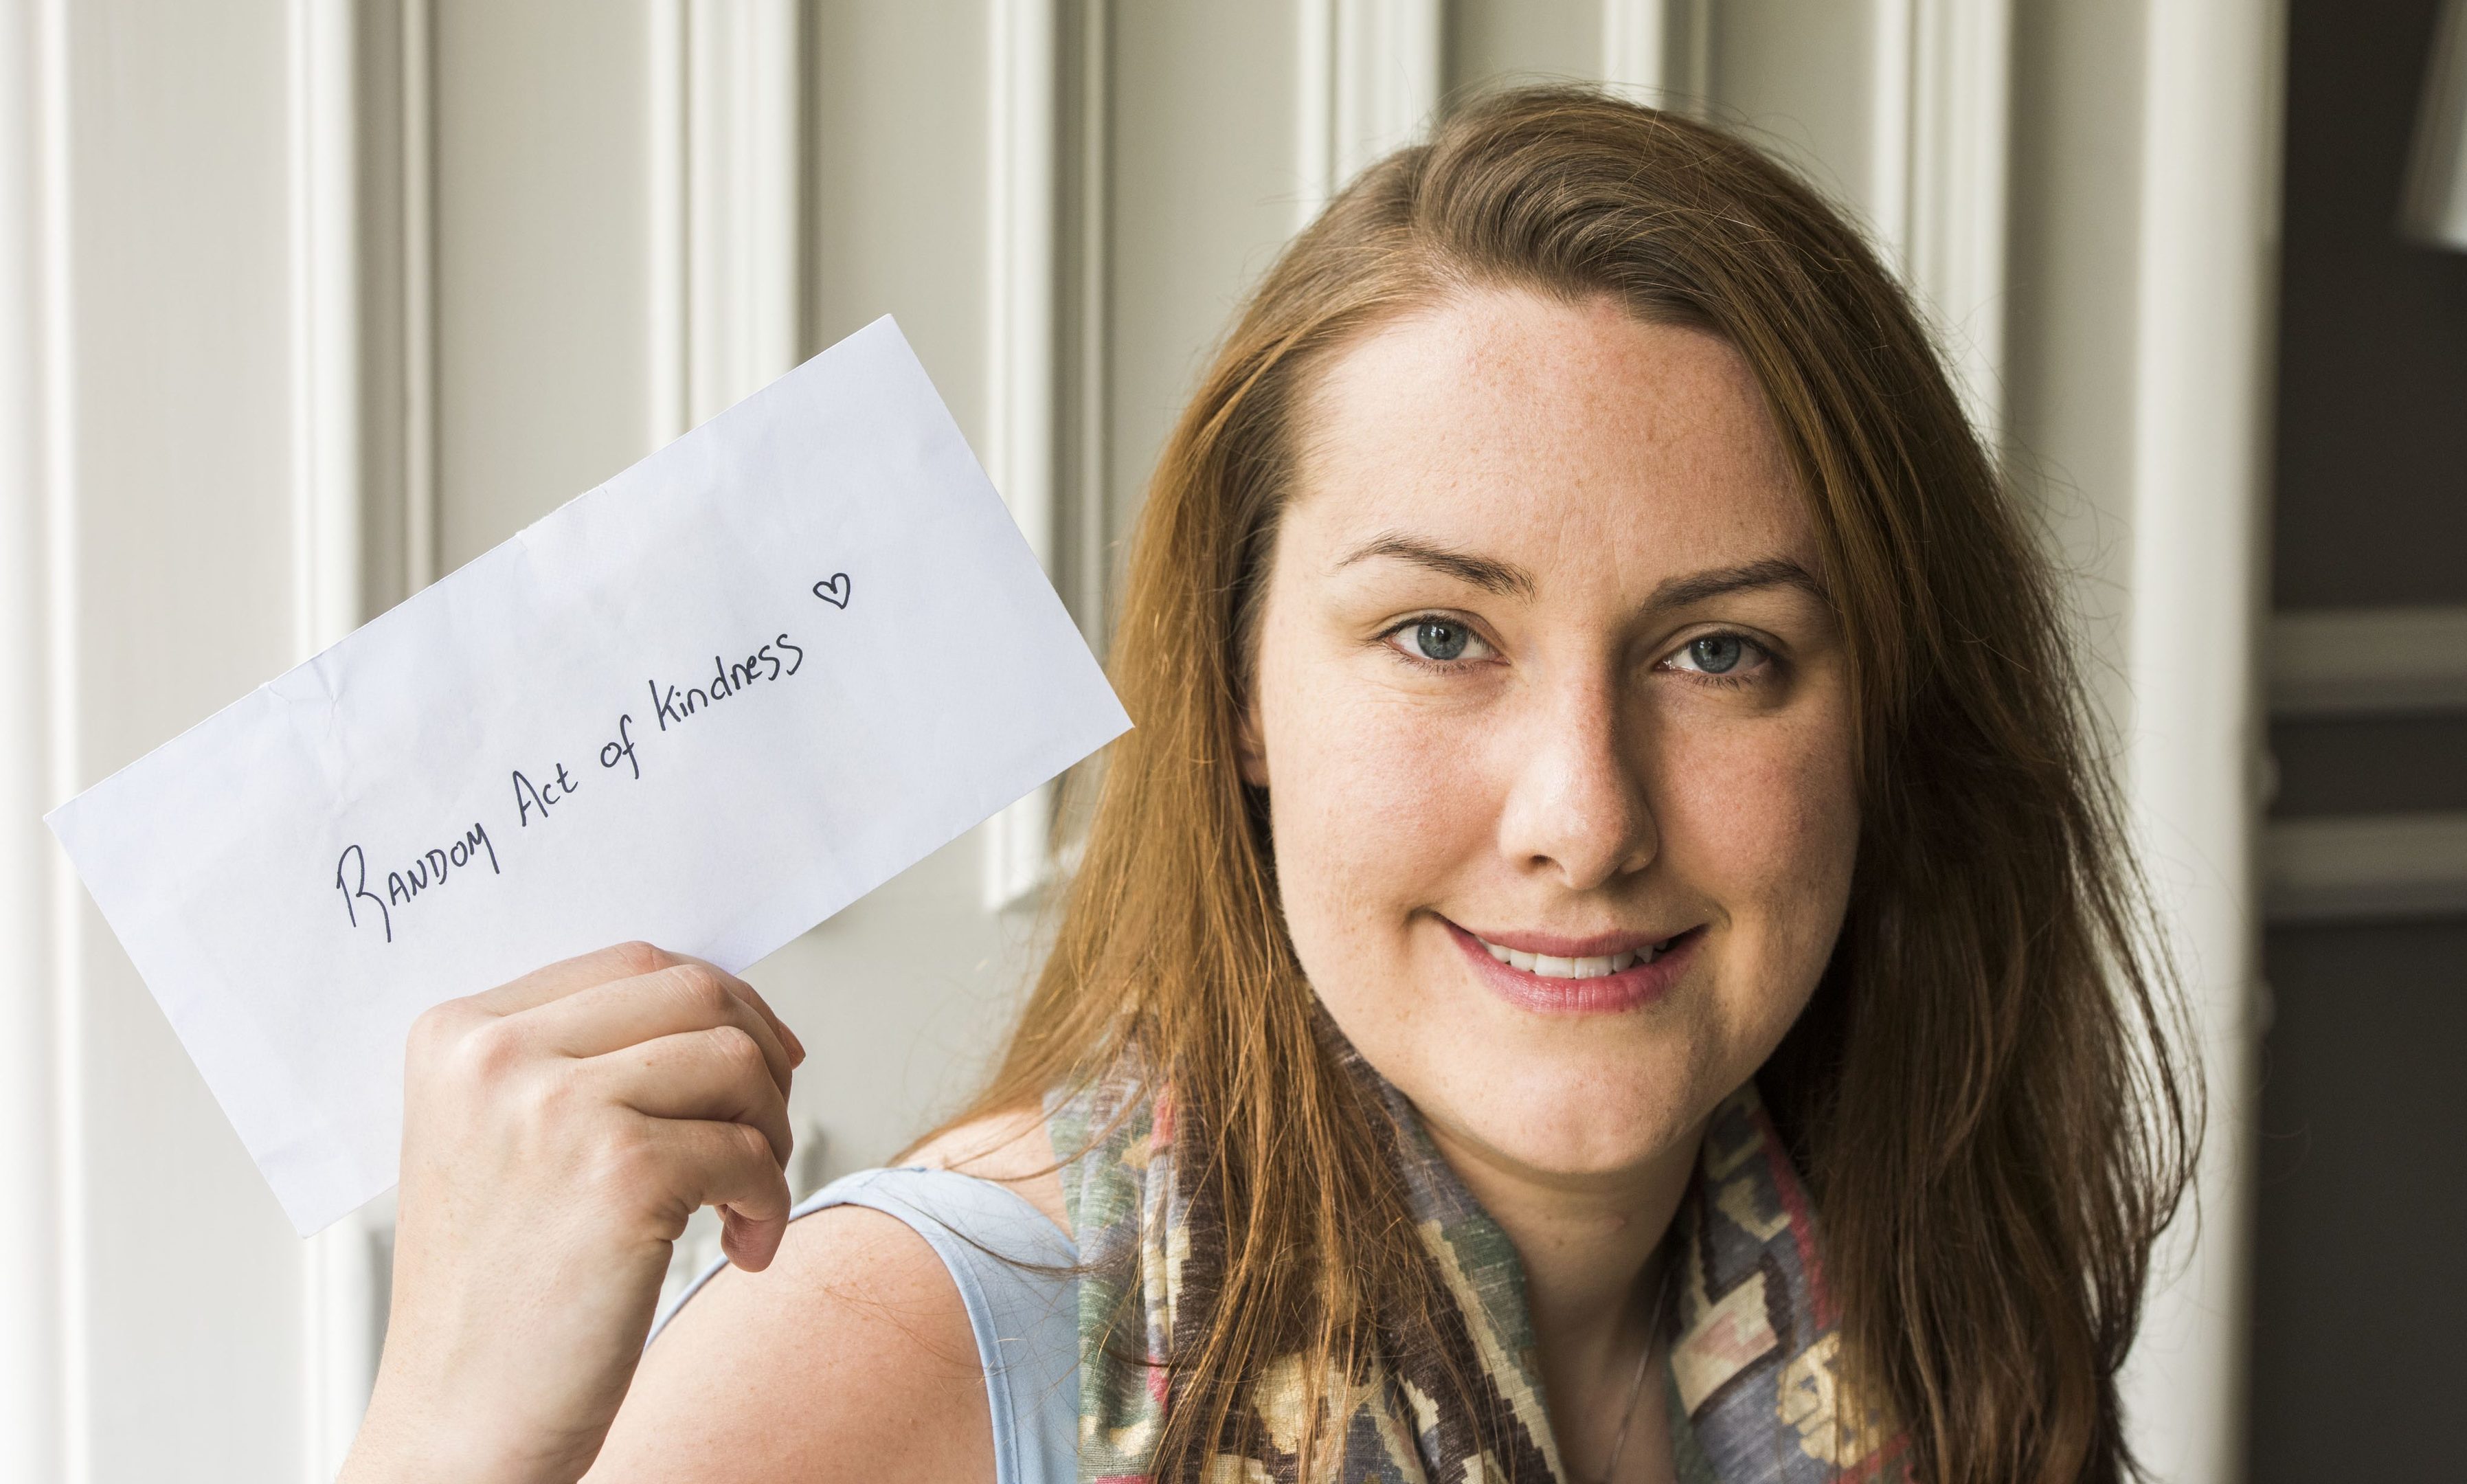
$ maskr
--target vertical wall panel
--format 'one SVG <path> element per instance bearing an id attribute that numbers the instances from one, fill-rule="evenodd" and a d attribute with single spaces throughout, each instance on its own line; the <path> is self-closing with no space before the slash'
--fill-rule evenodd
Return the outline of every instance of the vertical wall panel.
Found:
<path id="1" fill-rule="evenodd" d="M 1874 222 L 1877 203 L 1872 83 L 1877 6 L 1892 0 L 1726 0 L 1715 8 L 1712 41 L 1712 89 L 1719 119 L 1746 128 L 1760 143 L 1788 158 L 1841 202 Z"/>
<path id="2" fill-rule="evenodd" d="M 756 339 L 807 354 L 884 312 L 895 313 L 971 441 L 989 448 L 990 158 L 1005 146 L 988 104 L 990 0 L 351 0 L 359 24 L 367 594 L 380 604 L 475 555 L 648 451 L 658 394 L 678 422 L 728 396 Z M 1167 428 L 1239 300 L 1307 210 L 1367 68 L 1342 66 L 1345 17 L 1443 19 L 1445 86 L 1601 74 L 1613 32 L 1650 13 L 1680 29 L 1719 106 L 1895 238 L 1913 220 L 1926 131 L 1913 124 L 1917 23 L 1964 0 L 1282 0 L 1234 6 L 1057 0 L 1055 471 L 1066 590 L 1090 618 Z M 75 548 L 74 707 L 42 733 L 80 740 L 70 770 L 88 783 L 283 668 L 295 657 L 293 307 L 284 0 L 66 0 L 74 259 Z M 73 1479 L 282 1478 L 301 1472 L 302 1251 L 147 994 L 79 894 L 76 993 L 63 998 L 76 1115 L 52 1131 L 70 1193 L 69 1466 Z M 2007 403 L 2017 454 L 2093 613 L 2093 670 L 2121 722 L 2124 596 L 2131 582 L 2144 0 L 2018 0 Z M 805 1176 L 880 1160 L 970 1088 L 1033 960 L 1032 915 L 984 909 L 981 832 L 951 845 L 755 970 L 811 1048 L 795 1111 L 828 1146 Z M 792 325 L 746 309 L 747 170 L 745 98 L 726 91 L 752 69 L 800 99 L 801 195 Z M 434 453 L 437 560 L 418 560 L 404 509 L 423 450 Z M 434 377 L 414 383 L 412 326 L 419 285 L 432 289 Z M 743 42 L 792 15 L 803 28 L 792 57 Z M 401 92 L 405 42 L 423 42 L 432 89 Z M 404 410 L 435 388 L 433 440 Z"/>
<path id="3" fill-rule="evenodd" d="M 1293 4 L 1239 6 L 1119 6 L 1114 18 L 1113 200 L 1108 259 L 1112 265 L 1110 469 L 1120 530 L 1127 530 L 1163 438 L 1242 294 L 1293 229 L 1301 190 L 1296 135 L 1300 34 Z"/>
<path id="4" fill-rule="evenodd" d="M 1060 117 L 1056 212 L 1060 238 L 1057 332 L 1061 382 L 1058 386 L 1058 586 L 1100 659 L 1104 656 L 1112 606 L 1113 536 L 1107 516 L 1107 472 L 1112 296 L 1109 250 L 1112 196 L 1113 0 L 1071 0 L 1062 7 L 1063 34 L 1057 52 Z"/>
<path id="5" fill-rule="evenodd" d="M 2132 610 L 2126 655 L 2136 704 L 2125 766 L 2137 836 L 2184 977 L 2211 1107 L 2196 1188 L 2203 1222 L 2172 1231 L 2123 1388 L 2139 1448 L 2156 1476 L 2206 1481 L 2243 1477 L 2257 1016 L 2258 919 L 2253 892 L 2262 738 L 2255 674 L 2261 611 L 2263 451 L 2274 340 L 2269 313 L 2277 247 L 2278 112 L 2283 11 L 2243 0 L 2154 5 L 2145 35 L 2134 417 Z"/>
<path id="6" fill-rule="evenodd" d="M 64 545 L 65 450 L 51 433 L 66 405 L 64 365 L 70 338 L 59 332 L 65 277 L 57 126 L 63 99 L 57 57 L 59 9 L 20 4 L 0 12 L 0 692 L 14 702 L 0 713 L 0 939 L 11 947 L 0 978 L 0 1187 L 18 1192 L 31 1212 L 0 1227 L 0 1477 L 48 1479 L 61 1475 L 64 1369 L 72 1362 L 62 1289 L 82 1281 L 64 1238 L 60 1081 L 55 1055 L 66 963 L 61 905 L 83 898 L 39 819 L 61 782 L 67 711 L 58 693 L 75 670 L 57 661 L 68 594 L 55 589 L 55 553 Z"/>
<path id="7" fill-rule="evenodd" d="M 1603 60 L 1603 0 L 1455 0 L 1447 9 L 1447 86 L 1452 94 L 1503 82 L 1581 80 L 1600 76 Z"/>
<path id="8" fill-rule="evenodd" d="M 2012 218 L 2006 329 L 2006 443 L 2010 468 L 2036 504 L 2058 562 L 2073 578 L 2071 594 L 2093 662 L 2086 668 L 2107 724 L 2121 729 L 2130 714 L 2121 661 L 2131 547 L 2130 512 L 2134 391 L 2130 355 L 2137 307 L 2135 271 L 2139 217 L 2133 182 L 2139 167 L 2141 63 L 2139 0 L 2035 0 L 2016 6 Z"/>
<path id="9" fill-rule="evenodd" d="M 863 0 L 822 0 L 813 20 L 813 248 L 807 280 L 813 349 L 830 344 L 885 312 L 893 312 L 972 444 L 984 438 L 986 188 L 985 5 L 965 0 L 923 0 L 889 7 Z"/>
<path id="10" fill-rule="evenodd" d="M 1055 0 L 998 0 L 989 8 L 986 162 L 987 194 L 985 432 L 977 453 L 1048 579 L 1061 582 L 1057 486 L 1063 365 L 1059 359 L 1061 75 L 1061 13 Z M 1026 904 L 1053 880 L 1054 789 L 1042 785 L 1002 810 L 985 827 L 985 905 L 996 911 Z"/>
<path id="11" fill-rule="evenodd" d="M 439 486 L 442 566 L 449 571 L 646 453 L 648 185 L 645 91 L 648 24 L 642 0 L 530 0 L 514 7 L 485 0 L 441 0 L 434 6 L 435 216 Z"/>
<path id="12" fill-rule="evenodd" d="M 285 8 L 277 0 L 203 7 L 127 1 L 68 7 L 77 431 L 79 783 L 98 780 L 288 665 L 293 658 Z M 77 1226 L 82 1244 L 84 1373 L 68 1381 L 84 1399 L 83 1436 L 71 1439 L 70 1467 L 86 1460 L 94 1479 L 265 1479 L 291 1476 L 298 1452 L 298 1243 L 155 1005 L 97 914 L 83 912 L 85 977 L 74 1030 L 82 1097 Z"/>
<path id="13" fill-rule="evenodd" d="M 807 216 L 813 226 L 804 291 L 812 348 L 820 349 L 885 313 L 894 313 L 965 433 L 982 449 L 985 434 L 988 151 L 986 5 L 955 0 L 884 6 L 862 0 L 825 0 L 811 14 Z M 1016 941 L 1024 923 L 983 911 L 983 830 L 964 835 L 759 965 L 749 975 L 798 1028 L 810 1052 L 792 1102 L 802 1130 L 820 1132 L 825 1177 L 885 1159 L 962 1097 L 1007 1019 L 1029 962 Z"/>
<path id="14" fill-rule="evenodd" d="M 1879 28 L 1878 78 L 1896 71 L 1907 73 L 1900 104 L 1888 106 L 1890 89 L 1875 88 L 1878 120 L 1899 127 L 1872 129 L 1878 183 L 1898 174 L 1904 190 L 1900 225 L 1888 228 L 1898 240 L 1898 262 L 1923 310 L 1935 320 L 1958 388 L 1974 421 L 1993 432 L 2003 424 L 2003 327 L 2009 244 L 2012 20 L 2010 0 L 1900 0 L 1878 9 L 1896 17 L 1890 39 L 1905 46 L 1906 67 L 1890 67 L 1882 51 L 1887 33 Z M 1879 189 L 1874 210 L 1890 223 L 1892 213 Z M 1897 24 L 1907 2 L 1910 25 Z"/>

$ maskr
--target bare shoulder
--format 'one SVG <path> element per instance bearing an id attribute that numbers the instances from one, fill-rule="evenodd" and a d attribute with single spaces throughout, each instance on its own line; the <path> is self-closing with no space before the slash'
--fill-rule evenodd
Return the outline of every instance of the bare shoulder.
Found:
<path id="1" fill-rule="evenodd" d="M 991 1480 L 994 1473 L 990 1416 L 973 1334 L 962 1300 L 939 1255 L 903 1222 L 867 1208 L 834 1207 L 793 1222 L 773 1264 L 759 1274 L 726 1268 L 681 1310 L 647 1351 L 589 1480 L 601 1484 L 642 1480 Z"/>
<path id="2" fill-rule="evenodd" d="M 596 1484 L 687 1478 L 717 1481 L 778 1479 L 915 1481 L 991 1480 L 994 1471 L 990 1415 L 976 1344 L 963 1303 L 939 1254 L 904 1222 L 868 1208 L 841 1205 L 792 1222 L 774 1263 L 759 1274 L 726 1268 L 680 1311 L 647 1352 L 590 1478 Z M 911 1152 L 904 1162 L 952 1170 L 1006 1184 L 1064 1225 L 1061 1191 L 1040 1112 L 1030 1108 L 960 1125 Z"/>
<path id="3" fill-rule="evenodd" d="M 1063 1230 L 1069 1229 L 1061 1184 L 1043 1110 L 1031 1107 L 986 1115 L 948 1130 L 910 1152 L 909 1162 L 949 1170 L 1007 1186 L 1022 1196 Z"/>

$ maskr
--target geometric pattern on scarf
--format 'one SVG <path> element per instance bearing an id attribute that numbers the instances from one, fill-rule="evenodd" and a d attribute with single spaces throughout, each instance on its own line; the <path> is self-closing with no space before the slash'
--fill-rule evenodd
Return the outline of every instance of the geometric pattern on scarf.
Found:
<path id="1" fill-rule="evenodd" d="M 1853 1398 L 1842 1375 L 1840 1318 L 1823 1276 L 1817 1224 L 1803 1185 L 1752 1083 L 1720 1105 L 1708 1125 L 1690 1192 L 1679 1214 L 1682 1237 L 1677 1333 L 1668 1351 L 1670 1379 L 1696 1443 L 1723 1484 L 1811 1484 L 1830 1480 L 1899 1484 L 1907 1479 L 1908 1441 L 1883 1410 Z"/>
<path id="2" fill-rule="evenodd" d="M 1825 1286 L 1807 1196 L 1752 1084 L 1722 1103 L 1710 1122 L 1689 1193 L 1674 1220 L 1676 1297 L 1666 1365 L 1676 1467 L 1683 1480 L 1740 1484 L 1907 1484 L 1907 1443 L 1884 1414 L 1851 1398 L 1841 1378 L 1838 1319 Z M 1080 1261 L 1080 1478 L 1083 1484 L 1150 1484 L 1152 1452 L 1171 1396 L 1165 1358 L 1192 1337 L 1176 1327 L 1208 1312 L 1198 1299 L 1215 1270 L 1207 1221 L 1193 1223 L 1171 1093 L 1124 1071 L 1049 1103 L 1049 1121 Z M 1344 1484 L 1556 1484 L 1565 1478 L 1544 1407 L 1520 1262 L 1511 1244 L 1437 1154 L 1406 1099 L 1379 1080 L 1395 1135 L 1389 1148 L 1454 1313 L 1438 1315 L 1439 1354 L 1406 1355 L 1342 1400 Z M 1217 1457 L 1206 1476 L 1214 1484 L 1300 1484 L 1295 1448 L 1307 1407 L 1297 1358 L 1257 1367 L 1241 1401 L 1260 1441 L 1253 1457 Z M 1455 1414 L 1447 1375 L 1468 1378 L 1481 1419 Z"/>

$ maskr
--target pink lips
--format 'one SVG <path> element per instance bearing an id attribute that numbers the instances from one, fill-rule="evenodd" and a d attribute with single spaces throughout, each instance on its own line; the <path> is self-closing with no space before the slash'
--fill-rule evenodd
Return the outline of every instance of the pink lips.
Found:
<path id="1" fill-rule="evenodd" d="M 1693 927 L 1670 940 L 1670 947 L 1651 961 L 1607 975 L 1579 979 L 1547 977 L 1497 961 L 1475 934 L 1441 918 L 1479 979 L 1518 1008 L 1548 1015 L 1615 1014 L 1647 1005 L 1663 997 L 1688 970 L 1704 933 Z M 1510 933 L 1491 940 L 1505 947 L 1563 957 L 1607 956 L 1641 950 L 1659 941 L 1635 934 L 1605 935 L 1578 940 Z"/>

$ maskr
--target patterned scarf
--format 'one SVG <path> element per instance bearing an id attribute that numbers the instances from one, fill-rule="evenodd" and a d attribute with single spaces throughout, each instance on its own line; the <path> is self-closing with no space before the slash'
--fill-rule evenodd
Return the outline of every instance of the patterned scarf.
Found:
<path id="1" fill-rule="evenodd" d="M 1665 1405 L 1683 1484 L 1814 1484 L 1822 1479 L 1908 1484 L 1907 1441 L 1885 1417 L 1846 1397 L 1839 1373 L 1839 1321 L 1822 1278 L 1809 1201 L 1752 1084 L 1719 1107 L 1705 1136 L 1696 1176 L 1674 1221 L 1674 1325 L 1667 1350 Z M 1520 1262 L 1505 1232 L 1483 1213 L 1431 1144 L 1410 1104 L 1381 1081 L 1396 1135 L 1392 1147 L 1427 1250 L 1457 1311 L 1438 1319 L 1441 1355 L 1408 1356 L 1348 1396 L 1339 1479 L 1392 1484 L 1557 1484 L 1565 1478 L 1544 1407 Z M 1064 1167 L 1064 1199 L 1081 1257 L 1079 1476 L 1083 1484 L 1146 1484 L 1166 1405 L 1176 1313 L 1198 1313 L 1188 1293 L 1194 1233 L 1169 1087 L 1144 1096 L 1134 1079 L 1121 1075 L 1053 1102 L 1050 1126 Z M 1247 1411 L 1261 1424 L 1256 1456 L 1215 1458 L 1207 1478 L 1251 1484 L 1299 1480 L 1294 1447 L 1308 1405 L 1298 1362 L 1266 1365 L 1248 1383 Z M 1476 1453 L 1476 1424 L 1432 1400 L 1460 1395 L 1448 1377 L 1469 1378 L 1496 1453 Z"/>

